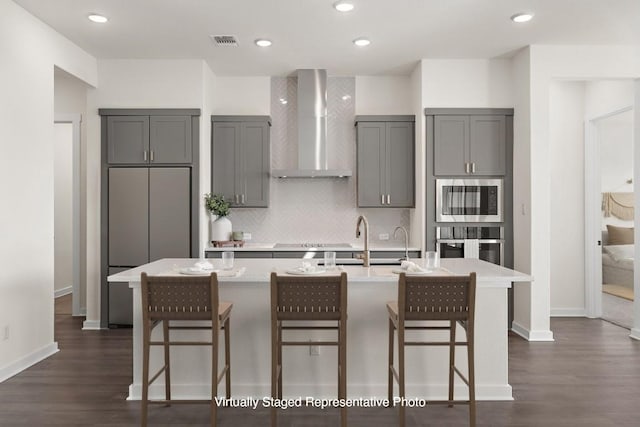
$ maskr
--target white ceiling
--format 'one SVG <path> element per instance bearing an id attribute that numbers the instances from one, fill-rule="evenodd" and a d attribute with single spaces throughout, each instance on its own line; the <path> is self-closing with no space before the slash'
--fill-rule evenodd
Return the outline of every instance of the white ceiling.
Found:
<path id="1" fill-rule="evenodd" d="M 205 59 L 217 75 L 287 75 L 299 68 L 325 68 L 333 75 L 408 74 L 420 58 L 485 58 L 508 57 L 523 47 L 532 44 L 640 44 L 640 0 L 352 0 L 356 7 L 352 12 L 340 13 L 332 8 L 333 0 L 13 0 L 20 5 L 97 58 Z M 213 35 L 236 35 L 240 47 L 216 47 L 208 36 Z M 520 11 L 532 11 L 536 16 L 529 23 L 515 24 L 508 18 Z M 90 22 L 86 16 L 92 12 L 104 14 L 111 20 L 102 25 Z M 370 37 L 372 44 L 365 48 L 356 48 L 351 41 L 360 36 Z M 259 48 L 252 42 L 257 38 L 270 38 L 274 44 L 268 48 Z"/>

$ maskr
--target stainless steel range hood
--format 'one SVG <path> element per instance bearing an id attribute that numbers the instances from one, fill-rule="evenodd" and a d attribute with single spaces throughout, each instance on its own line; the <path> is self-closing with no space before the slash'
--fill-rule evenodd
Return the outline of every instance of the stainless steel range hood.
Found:
<path id="1" fill-rule="evenodd" d="M 329 169 L 327 159 L 327 70 L 309 69 L 299 69 L 297 73 L 298 84 L 297 91 L 297 116 L 298 138 L 298 169 L 278 169 L 272 171 L 272 175 L 279 178 L 350 177 L 353 171 L 345 169 Z"/>

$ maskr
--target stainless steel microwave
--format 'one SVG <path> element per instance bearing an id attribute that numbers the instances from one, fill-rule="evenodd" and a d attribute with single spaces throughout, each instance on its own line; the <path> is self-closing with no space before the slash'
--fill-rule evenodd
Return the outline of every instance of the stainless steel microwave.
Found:
<path id="1" fill-rule="evenodd" d="M 503 222 L 503 179 L 436 179 L 436 221 L 441 222 Z"/>

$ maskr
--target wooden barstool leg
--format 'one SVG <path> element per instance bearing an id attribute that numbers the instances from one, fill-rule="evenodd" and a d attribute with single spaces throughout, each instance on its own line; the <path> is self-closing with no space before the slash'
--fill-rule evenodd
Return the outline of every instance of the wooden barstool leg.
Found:
<path id="1" fill-rule="evenodd" d="M 163 320 L 163 338 L 165 374 L 165 400 L 171 400 L 171 391 L 170 368 L 170 348 L 169 343 L 170 339 L 169 334 L 169 320 Z M 165 405 L 170 407 L 170 402 Z"/>
<path id="2" fill-rule="evenodd" d="M 272 353 L 271 358 L 272 363 L 271 382 L 271 395 L 272 399 L 276 399 L 278 394 L 278 365 L 279 361 L 278 354 L 279 354 L 278 349 L 279 342 L 278 335 L 279 333 L 276 319 L 272 317 L 271 332 L 272 341 L 271 344 Z M 277 427 L 277 414 L 276 409 L 272 406 L 270 411 L 271 419 L 271 427 Z"/>
<path id="3" fill-rule="evenodd" d="M 340 333 L 339 344 L 340 364 L 339 381 L 340 387 L 339 394 L 339 398 L 343 399 L 347 398 L 346 388 L 347 380 L 347 365 L 346 361 L 347 357 L 347 352 L 346 348 L 347 340 L 347 333 L 346 322 L 341 320 L 340 323 Z M 347 408 L 345 406 L 341 408 L 341 427 L 347 427 Z"/>
<path id="4" fill-rule="evenodd" d="M 218 381 L 218 362 L 219 340 L 220 323 L 218 318 L 213 322 L 212 329 L 212 346 L 211 350 L 212 354 L 211 389 L 211 426 L 214 427 L 217 425 L 217 404 L 215 398 L 217 397 Z"/>
<path id="5" fill-rule="evenodd" d="M 452 320 L 450 322 L 449 355 L 449 382 L 448 393 L 449 407 L 454 407 L 452 402 L 454 398 L 454 380 L 455 372 L 454 368 L 455 364 L 455 351 L 456 329 L 456 321 Z"/>
<path id="6" fill-rule="evenodd" d="M 393 391 L 394 379 L 393 375 L 394 355 L 394 336 L 395 328 L 393 322 L 391 318 L 389 318 L 388 344 L 388 361 L 389 359 L 388 368 L 388 398 L 389 402 L 392 402 L 393 396 Z"/>
<path id="7" fill-rule="evenodd" d="M 226 318 L 224 329 L 225 333 L 224 332 L 225 338 L 225 358 L 226 378 L 226 382 L 225 386 L 226 390 L 226 398 L 229 399 L 231 398 L 231 389 L 230 366 L 230 321 L 230 316 Z"/>
<path id="8" fill-rule="evenodd" d="M 142 382 L 141 416 L 141 426 L 146 427 L 148 419 L 148 400 L 149 378 L 149 365 L 150 347 L 149 343 L 150 339 L 149 322 L 143 322 L 143 359 Z"/>
<path id="9" fill-rule="evenodd" d="M 278 350 L 277 360 L 278 360 L 277 366 L 278 372 L 278 390 L 277 395 L 278 399 L 282 399 L 283 393 L 283 378 L 282 347 L 283 349 L 282 340 L 282 322 L 278 322 L 278 342 L 277 346 Z"/>
<path id="10" fill-rule="evenodd" d="M 405 407 L 404 403 L 405 393 L 405 346 L 404 325 L 401 320 L 398 326 L 398 360 L 399 366 L 398 370 L 399 396 L 401 400 L 399 408 L 399 427 L 405 427 Z"/>
<path id="11" fill-rule="evenodd" d="M 467 332 L 467 336 L 468 364 L 468 372 L 469 394 L 470 427 L 475 427 L 476 423 L 476 409 L 475 386 L 474 340 L 474 332 L 471 327 Z"/>

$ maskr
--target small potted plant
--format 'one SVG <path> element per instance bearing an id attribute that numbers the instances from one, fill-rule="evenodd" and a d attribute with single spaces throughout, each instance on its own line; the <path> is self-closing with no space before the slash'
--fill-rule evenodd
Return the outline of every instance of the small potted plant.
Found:
<path id="1" fill-rule="evenodd" d="M 211 220 L 210 235 L 210 240 L 213 242 L 230 241 L 232 230 L 232 223 L 227 217 L 230 211 L 229 204 L 224 198 L 223 194 L 217 194 L 207 193 L 205 196 L 205 206 L 210 215 Z"/>

